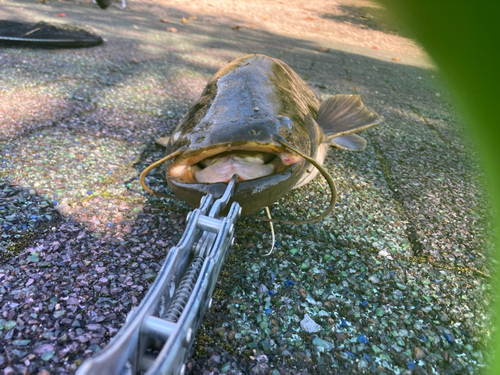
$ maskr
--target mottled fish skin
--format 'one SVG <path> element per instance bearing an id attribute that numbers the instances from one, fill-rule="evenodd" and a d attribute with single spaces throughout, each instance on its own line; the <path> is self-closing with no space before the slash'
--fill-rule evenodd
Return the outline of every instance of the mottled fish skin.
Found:
<path id="1" fill-rule="evenodd" d="M 279 141 L 291 145 L 311 157 L 323 163 L 330 141 L 316 121 L 320 107 L 320 102 L 308 85 L 287 65 L 282 61 L 262 55 L 249 55 L 233 61 L 216 73 L 210 80 L 200 98 L 188 111 L 169 138 L 163 138 L 159 143 L 167 146 L 167 155 L 185 147 L 184 152 L 175 159 L 166 162 L 167 178 L 168 184 L 174 193 L 193 207 L 198 207 L 201 197 L 209 193 L 217 197 L 222 195 L 226 188 L 226 183 L 187 183 L 170 176 L 168 172 L 170 165 L 184 163 L 191 165 L 209 156 L 217 154 L 221 148 L 257 151 L 266 151 L 285 152 L 285 148 Z M 280 172 L 252 180 L 239 181 L 232 199 L 242 205 L 242 214 L 247 215 L 257 211 L 281 198 L 290 190 L 311 180 L 317 172 L 303 159 Z M 331 124 L 325 123 L 324 128 L 328 129 Z"/>

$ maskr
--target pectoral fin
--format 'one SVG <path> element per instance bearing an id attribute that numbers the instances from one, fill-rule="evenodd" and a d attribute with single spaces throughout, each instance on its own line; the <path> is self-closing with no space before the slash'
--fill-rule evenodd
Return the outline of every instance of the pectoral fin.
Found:
<path id="1" fill-rule="evenodd" d="M 365 149 L 367 141 L 362 137 L 358 135 L 354 134 L 338 137 L 333 138 L 328 141 L 330 145 L 342 149 L 352 151 L 361 151 Z"/>
<path id="2" fill-rule="evenodd" d="M 164 147 L 168 147 L 168 142 L 169 144 L 170 137 L 163 137 L 155 140 L 155 143 L 159 145 L 160 146 Z"/>
<path id="3" fill-rule="evenodd" d="M 337 137 L 341 137 L 370 128 L 381 122 L 381 118 L 376 114 L 370 111 L 362 102 L 359 95 L 347 95 L 339 94 L 331 97 L 325 100 L 320 106 L 317 119 L 317 123 L 322 129 L 326 139 Z"/>

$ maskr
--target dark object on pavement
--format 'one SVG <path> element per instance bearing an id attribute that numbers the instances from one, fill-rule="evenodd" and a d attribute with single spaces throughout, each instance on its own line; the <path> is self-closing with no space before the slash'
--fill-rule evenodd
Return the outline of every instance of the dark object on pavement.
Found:
<path id="1" fill-rule="evenodd" d="M 96 2 L 101 9 L 106 9 L 112 5 L 112 0 L 96 0 Z"/>
<path id="2" fill-rule="evenodd" d="M 122 5 L 115 3 L 114 4 L 112 0 L 93 0 L 94 3 L 99 5 L 98 6 L 102 9 L 106 9 L 110 7 L 111 5 L 115 5 L 117 7 L 122 10 L 126 8 L 126 1 L 124 0 L 122 0 Z"/>
<path id="3" fill-rule="evenodd" d="M 44 48 L 50 47 L 53 48 L 76 48 L 96 46 L 102 43 L 103 39 L 88 29 L 65 24 L 49 24 L 44 22 L 32 23 L 4 20 L 0 20 L 0 45 L 21 46 Z"/>

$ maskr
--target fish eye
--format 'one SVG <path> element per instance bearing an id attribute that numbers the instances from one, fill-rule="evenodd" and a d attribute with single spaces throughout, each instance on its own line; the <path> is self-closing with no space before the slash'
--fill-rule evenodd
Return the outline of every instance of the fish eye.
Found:
<path id="1" fill-rule="evenodd" d="M 278 116 L 278 121 L 280 122 L 281 126 L 286 127 L 289 129 L 292 129 L 293 127 L 293 123 L 288 117 L 284 116 Z"/>

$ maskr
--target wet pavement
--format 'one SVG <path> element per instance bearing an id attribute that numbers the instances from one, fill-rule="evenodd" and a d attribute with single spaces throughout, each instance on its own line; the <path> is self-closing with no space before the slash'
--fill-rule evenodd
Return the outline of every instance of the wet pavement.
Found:
<path id="1" fill-rule="evenodd" d="M 151 197 L 138 184 L 138 174 L 148 165 L 164 155 L 153 139 L 170 133 L 213 74 L 230 60 L 255 52 L 282 59 L 310 84 L 320 90 L 323 99 L 338 93 L 359 94 L 366 105 L 385 119 L 382 124 L 363 133 L 369 144 L 361 154 L 331 149 L 325 165 L 336 181 L 339 197 L 335 212 L 320 223 L 299 226 L 275 225 L 277 248 L 271 257 L 262 257 L 269 250 L 271 237 L 268 225 L 248 218 L 241 219 L 236 230 L 236 244 L 221 272 L 212 309 L 207 313 L 187 366 L 192 373 L 329 373 L 333 372 L 442 373 L 476 373 L 485 366 L 491 319 L 490 275 L 494 269 L 484 178 L 458 112 L 436 68 L 421 49 L 387 21 L 382 10 L 367 1 L 323 2 L 314 8 L 302 1 L 244 4 L 233 2 L 130 2 L 124 11 L 113 7 L 103 12 L 89 1 L 39 3 L 0 0 L 0 19 L 64 22 L 86 25 L 107 40 L 101 47 L 67 50 L 0 48 L 0 367 L 7 373 L 73 373 L 83 360 L 102 349 L 119 329 L 131 307 L 138 305 L 155 277 L 170 247 L 181 237 L 189 208 L 185 203 Z M 327 204 L 327 183 L 318 177 L 306 187 L 293 191 L 271 208 L 274 218 L 310 217 Z M 161 168 L 150 174 L 149 184 L 158 191 L 166 186 Z M 306 315 L 317 324 L 303 325 Z"/>

